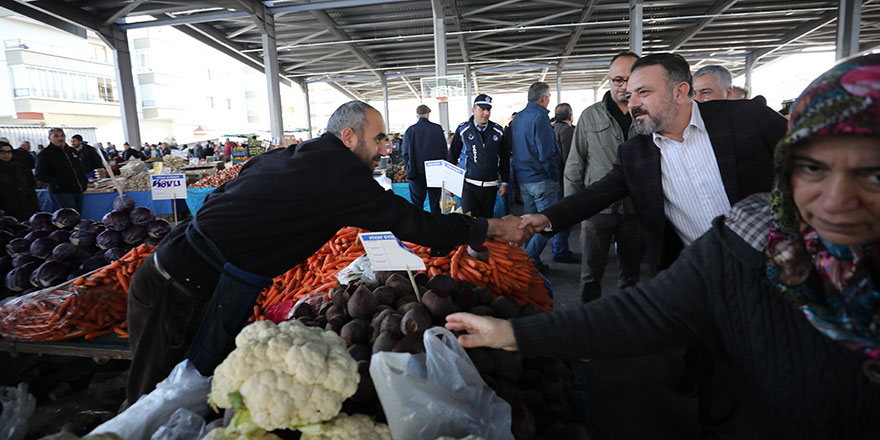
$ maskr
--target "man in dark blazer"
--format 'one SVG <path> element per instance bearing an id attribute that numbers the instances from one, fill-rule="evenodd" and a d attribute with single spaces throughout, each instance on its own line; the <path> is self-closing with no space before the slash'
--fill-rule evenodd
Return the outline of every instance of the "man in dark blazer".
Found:
<path id="1" fill-rule="evenodd" d="M 427 191 L 431 213 L 441 213 L 440 206 L 441 188 L 427 188 L 424 164 L 425 161 L 446 159 L 447 146 L 443 128 L 438 124 L 432 123 L 428 119 L 430 108 L 425 105 L 419 105 L 416 110 L 418 122 L 407 128 L 404 135 L 402 149 L 409 186 L 411 202 L 417 206 L 423 206 Z"/>
<path id="2" fill-rule="evenodd" d="M 643 231 L 646 248 L 646 261 L 653 262 L 655 269 L 667 268 L 677 257 L 681 249 L 708 230 L 714 217 L 725 214 L 731 205 L 752 194 L 770 191 L 773 180 L 773 155 L 776 144 L 786 132 L 787 120 L 766 106 L 766 101 L 760 97 L 750 100 L 726 100 L 697 103 L 693 101 L 692 80 L 688 64 L 682 57 L 672 54 L 653 54 L 640 59 L 633 65 L 627 88 L 629 95 L 628 106 L 639 134 L 619 146 L 616 164 L 604 177 L 538 214 L 523 216 L 520 228 L 554 234 L 596 214 L 618 200 L 630 196 Z M 740 433 L 749 429 L 750 419 L 737 389 L 737 377 L 727 362 L 710 353 L 688 351 L 684 357 L 690 373 L 684 377 L 699 384 L 699 420 L 704 430 L 718 435 L 733 428 Z"/>

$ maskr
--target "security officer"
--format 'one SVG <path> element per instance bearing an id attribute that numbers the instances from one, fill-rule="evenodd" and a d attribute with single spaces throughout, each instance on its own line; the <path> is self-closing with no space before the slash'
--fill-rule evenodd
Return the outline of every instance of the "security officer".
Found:
<path id="1" fill-rule="evenodd" d="M 440 206 L 440 200 L 441 192 L 440 188 L 427 188 L 424 161 L 445 159 L 447 152 L 447 146 L 443 128 L 438 124 L 429 121 L 430 108 L 425 105 L 419 105 L 416 110 L 418 122 L 407 128 L 404 135 L 402 147 L 402 153 L 405 164 L 407 177 L 409 181 L 409 189 L 411 201 L 416 206 L 422 207 L 427 193 L 431 213 L 441 213 Z"/>
<path id="2" fill-rule="evenodd" d="M 503 136 L 503 130 L 501 126 L 489 120 L 492 106 L 492 98 L 485 94 L 480 94 L 475 100 L 472 110 L 473 115 L 468 121 L 461 124 L 456 129 L 448 155 L 450 162 L 459 164 L 465 171 L 465 180 L 461 200 L 463 212 L 478 217 L 493 217 L 496 194 L 503 196 L 506 194 L 509 175 L 510 151 L 509 140 Z"/>

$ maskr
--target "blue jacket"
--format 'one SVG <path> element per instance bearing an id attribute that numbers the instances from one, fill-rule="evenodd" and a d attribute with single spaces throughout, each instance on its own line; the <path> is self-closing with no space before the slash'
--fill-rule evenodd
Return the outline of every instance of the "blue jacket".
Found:
<path id="1" fill-rule="evenodd" d="M 561 159 L 555 133 L 548 116 L 549 110 L 536 103 L 530 102 L 524 109 L 516 114 L 511 123 L 513 162 L 517 180 L 521 183 L 533 183 L 547 180 L 558 181 L 560 176 L 559 163 Z"/>
<path id="2" fill-rule="evenodd" d="M 502 182 L 508 182 L 510 150 L 509 142 L 503 138 L 503 130 L 501 126 L 491 121 L 487 122 L 486 128 L 481 132 L 473 122 L 473 116 L 468 121 L 459 125 L 455 132 L 448 155 L 448 161 L 458 165 L 465 170 L 465 178 L 483 181 L 497 181 L 500 177 Z"/>
<path id="3" fill-rule="evenodd" d="M 447 145 L 442 127 L 438 124 L 433 123 L 422 117 L 417 123 L 407 128 L 404 135 L 402 149 L 402 153 L 406 169 L 407 178 L 411 180 L 425 178 L 424 161 L 446 159 Z"/>

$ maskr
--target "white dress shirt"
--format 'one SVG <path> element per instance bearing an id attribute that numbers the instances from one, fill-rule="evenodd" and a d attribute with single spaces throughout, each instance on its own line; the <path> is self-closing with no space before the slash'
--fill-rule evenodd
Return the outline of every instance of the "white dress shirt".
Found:
<path id="1" fill-rule="evenodd" d="M 664 212 L 686 247 L 709 229 L 714 218 L 727 212 L 731 207 L 724 187 L 709 136 L 707 132 L 696 101 L 692 105 L 692 117 L 683 134 L 683 141 L 679 142 L 657 133 L 653 133 L 654 144 L 659 148 L 661 155 L 662 188 L 664 195 Z"/>

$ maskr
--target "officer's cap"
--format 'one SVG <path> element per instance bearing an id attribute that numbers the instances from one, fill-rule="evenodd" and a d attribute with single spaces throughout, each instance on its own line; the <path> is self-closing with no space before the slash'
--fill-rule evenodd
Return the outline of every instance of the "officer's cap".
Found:
<path id="1" fill-rule="evenodd" d="M 485 94 L 479 94 L 474 101 L 474 105 L 479 107 L 483 109 L 492 109 L 492 101 L 491 97 Z"/>

